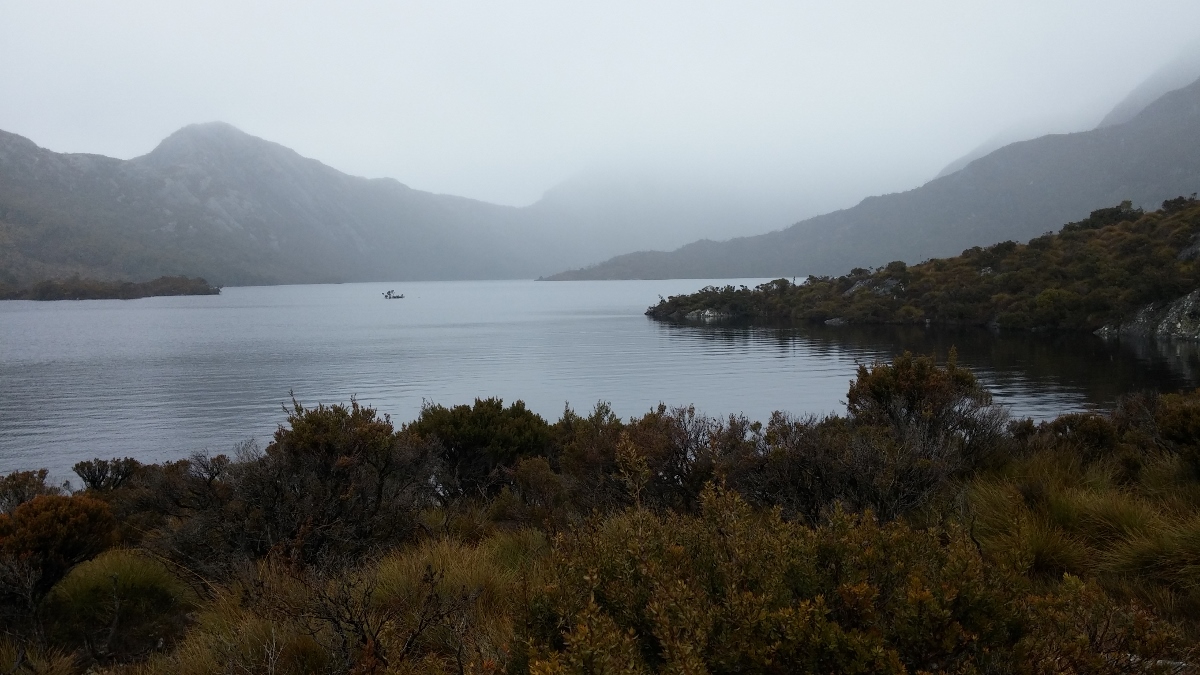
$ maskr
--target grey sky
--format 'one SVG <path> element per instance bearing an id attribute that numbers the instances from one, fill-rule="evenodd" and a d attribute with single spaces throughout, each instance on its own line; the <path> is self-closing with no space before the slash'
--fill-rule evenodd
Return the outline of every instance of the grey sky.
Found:
<path id="1" fill-rule="evenodd" d="M 394 177 L 417 188 L 522 206 L 580 171 L 637 172 L 770 194 L 811 194 L 816 208 L 843 206 L 871 193 L 908 189 L 932 177 L 943 165 L 1009 128 L 1070 131 L 1092 126 L 1127 92 L 1198 38 L 1200 3 L 1194 0 L 942 2 L 645 2 L 354 2 L 76 2 L 0 0 L 0 127 L 58 151 L 92 152 L 127 158 L 147 152 L 165 135 L 190 122 L 223 120 L 355 175 Z"/>

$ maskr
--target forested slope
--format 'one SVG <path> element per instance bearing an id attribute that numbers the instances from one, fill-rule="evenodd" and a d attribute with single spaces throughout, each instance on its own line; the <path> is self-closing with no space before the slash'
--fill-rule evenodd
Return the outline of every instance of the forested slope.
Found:
<path id="1" fill-rule="evenodd" d="M 1148 214 L 1128 204 L 1094 211 L 1087 219 L 1066 225 L 1056 234 L 1046 234 L 1023 244 L 1010 241 L 966 250 L 959 256 L 910 265 L 897 261 L 875 269 L 858 268 L 840 277 L 814 277 L 798 285 L 782 279 L 753 288 L 707 288 L 691 295 L 670 297 L 646 311 L 656 319 L 677 320 L 704 318 L 752 321 L 823 321 L 839 323 L 924 323 L 993 326 L 1024 329 L 1088 330 L 1124 323 L 1149 304 L 1171 302 L 1200 287 L 1200 201 L 1181 197 L 1165 202 L 1162 209 Z"/>

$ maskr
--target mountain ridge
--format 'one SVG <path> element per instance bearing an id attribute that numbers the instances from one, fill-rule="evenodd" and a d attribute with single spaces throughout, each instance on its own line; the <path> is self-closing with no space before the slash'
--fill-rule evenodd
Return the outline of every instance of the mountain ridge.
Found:
<path id="1" fill-rule="evenodd" d="M 201 276 L 221 285 L 427 279 L 533 278 L 572 265 L 581 265 L 637 247 L 637 242 L 683 242 L 746 216 L 732 193 L 689 200 L 686 188 L 641 184 L 637 200 L 626 199 L 631 184 L 587 178 L 563 184 L 529 207 L 513 207 L 415 189 L 393 179 L 351 176 L 283 145 L 254 136 L 221 121 L 188 125 L 169 135 L 146 154 L 127 160 L 87 154 L 55 153 L 11 132 L 0 131 L 0 283 L 14 285 L 77 275 L 104 280 L 146 280 L 165 275 Z M 750 221 L 787 222 L 778 205 L 756 210 Z"/>
<path id="2" fill-rule="evenodd" d="M 720 242 L 697 241 L 670 252 L 644 251 L 619 256 L 590 267 L 552 275 L 546 279 L 781 277 L 831 273 L 898 260 L 910 262 L 953 255 L 969 247 L 987 245 L 1008 239 L 1024 240 L 1086 216 L 1098 204 L 1114 204 L 1129 199 L 1138 205 L 1154 206 L 1166 199 L 1200 190 L 1200 80 L 1162 96 L 1125 123 L 1072 134 L 1054 134 L 1008 145 L 971 162 L 960 170 L 908 191 L 869 197 L 851 208 L 820 215 L 770 233 Z"/>
<path id="3" fill-rule="evenodd" d="M 26 281 L 75 273 L 100 278 L 148 279 L 165 274 L 204 276 L 222 284 L 286 283 L 386 279 L 496 278 L 534 276 L 538 256 L 525 242 L 541 234 L 536 224 L 521 224 L 513 216 L 515 209 L 462 198 L 417 191 L 395 180 L 352 177 L 280 145 L 245 133 L 219 122 L 181 128 L 145 155 L 127 161 L 95 155 L 53 153 L 16 134 L 0 131 L 0 245 L 0 281 Z"/>

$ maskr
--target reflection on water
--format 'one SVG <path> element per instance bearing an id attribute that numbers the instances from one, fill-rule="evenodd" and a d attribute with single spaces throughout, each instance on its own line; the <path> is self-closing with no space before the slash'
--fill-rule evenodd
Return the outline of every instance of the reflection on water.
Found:
<path id="1" fill-rule="evenodd" d="M 416 417 L 423 402 L 465 403 L 480 395 L 522 400 L 546 418 L 557 419 L 566 403 L 582 411 L 605 399 L 624 417 L 645 412 L 658 403 L 695 404 L 698 411 L 715 415 L 742 413 L 763 420 L 774 410 L 820 414 L 839 411 L 857 364 L 888 358 L 903 350 L 944 355 L 952 348 L 1016 414 L 1045 418 L 1060 412 L 1108 405 L 1123 392 L 1146 388 L 1174 390 L 1196 385 L 1200 359 L 1194 344 L 1108 343 L 1089 335 L 1049 336 L 903 327 L 830 327 L 776 328 L 690 327 L 654 323 L 641 314 L 659 296 L 691 291 L 707 282 L 671 280 L 608 282 L 461 282 L 229 288 L 221 296 L 46 303 L 0 302 L 0 472 L 45 466 L 66 478 L 74 461 L 95 456 L 134 456 L 147 461 L 177 458 L 197 450 L 224 451 L 253 436 L 263 443 L 285 416 L 281 407 L 292 390 L 303 403 L 346 402 L 352 395 L 403 422 Z M 394 287 L 405 300 L 383 301 L 380 293 Z"/>
<path id="2" fill-rule="evenodd" d="M 825 326 L 820 324 L 773 328 L 662 325 L 680 339 L 695 339 L 719 344 L 724 349 L 744 349 L 755 343 L 772 343 L 780 353 L 802 353 L 823 358 L 848 358 L 867 364 L 908 351 L 918 354 L 934 354 L 943 361 L 952 348 L 957 352 L 959 363 L 970 367 L 986 384 L 999 401 L 1009 406 L 1017 415 L 1050 418 L 1067 409 L 1096 409 L 1111 406 L 1120 395 L 1139 390 L 1179 391 L 1200 385 L 1200 344 L 1159 340 L 1107 340 L 1088 334 L 1036 334 L 979 329 L 914 326 Z"/>

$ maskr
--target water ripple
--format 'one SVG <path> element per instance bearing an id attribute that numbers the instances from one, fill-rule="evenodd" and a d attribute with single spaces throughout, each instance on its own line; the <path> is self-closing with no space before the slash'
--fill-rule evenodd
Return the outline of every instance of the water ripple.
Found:
<path id="1" fill-rule="evenodd" d="M 1105 406 L 1123 392 L 1146 387 L 1171 389 L 1195 385 L 1200 366 L 1194 346 L 1109 345 L 1090 337 L 995 336 L 982 331 L 934 331 L 918 328 L 856 328 L 752 329 L 672 326 L 651 322 L 640 313 L 658 297 L 693 290 L 709 282 L 677 280 L 621 282 L 464 282 L 232 288 L 215 297 L 43 303 L 0 302 L 0 472 L 44 466 L 65 477 L 74 461 L 97 456 L 134 456 L 150 462 L 176 458 L 197 450 L 226 451 L 251 436 L 265 442 L 285 416 L 281 407 L 293 392 L 304 404 L 346 402 L 352 395 L 403 422 L 415 417 L 425 401 L 454 405 L 485 396 L 519 399 L 547 418 L 557 419 L 566 404 L 585 411 L 603 399 L 624 417 L 643 413 L 659 403 L 694 404 L 700 412 L 716 415 L 739 413 L 764 421 L 773 410 L 820 414 L 839 411 L 857 365 L 889 358 L 902 350 L 945 355 L 952 348 L 1016 414 L 1044 418 L 1065 410 Z M 378 296 L 390 287 L 406 293 L 404 301 L 382 302 Z"/>

